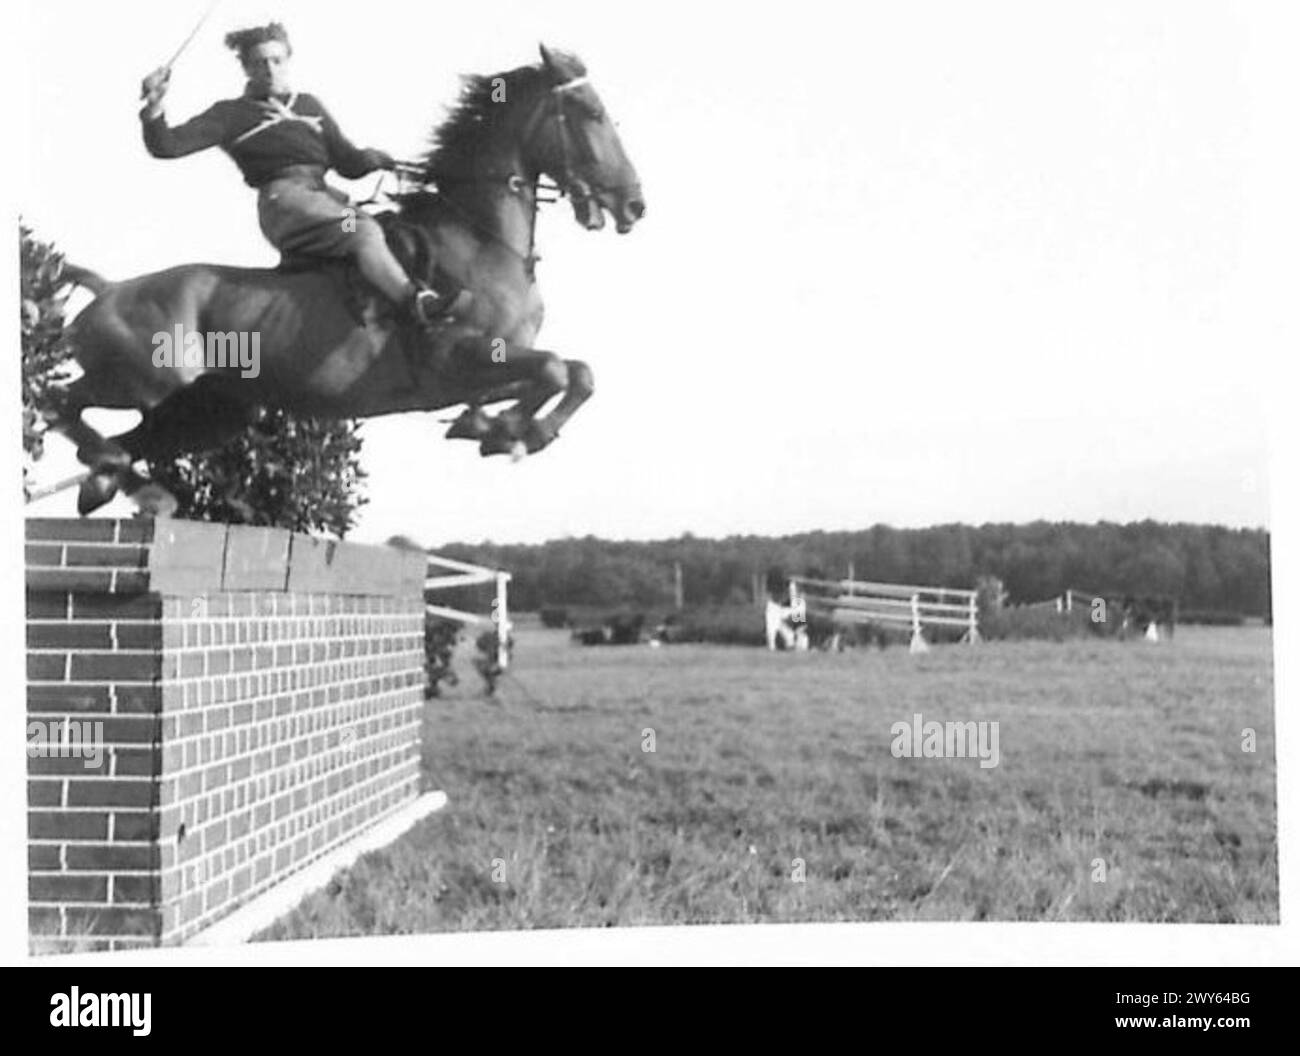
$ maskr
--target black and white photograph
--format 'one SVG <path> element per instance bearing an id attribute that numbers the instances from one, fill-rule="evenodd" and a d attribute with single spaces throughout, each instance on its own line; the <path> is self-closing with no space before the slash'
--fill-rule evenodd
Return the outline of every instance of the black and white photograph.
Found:
<path id="1" fill-rule="evenodd" d="M 1269 160 L 1298 127 L 1273 65 L 1288 30 L 1276 8 L 1223 2 L 615 5 L 586 0 L 379 1 L 356 8 L 292 0 L 21 0 L 12 22 L 6 195 L 20 250 L 2 279 L 20 373 L 9 378 L 13 496 L 12 701 L 22 702 L 24 755 L 4 791 L 15 963 L 50 966 L 491 964 L 1266 965 L 1294 963 L 1286 773 L 1286 613 L 1296 611 L 1284 534 L 1294 416 L 1295 170 Z M 103 1025 L 75 993 L 48 1014 L 54 1028 Z M 1213 1007 L 1213 1029 L 1251 1032 L 1241 994 Z M 1201 1017 L 1188 1002 L 1115 1014 Z"/>

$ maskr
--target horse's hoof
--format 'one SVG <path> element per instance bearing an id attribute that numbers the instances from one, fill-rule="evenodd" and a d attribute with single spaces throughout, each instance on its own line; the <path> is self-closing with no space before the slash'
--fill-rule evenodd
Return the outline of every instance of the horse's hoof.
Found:
<path id="1" fill-rule="evenodd" d="M 489 433 L 484 437 L 480 446 L 480 453 L 485 457 L 497 454 L 510 454 L 514 457 L 516 447 L 522 446 L 527 454 L 525 436 L 530 424 L 516 411 L 509 409 L 488 420 L 491 424 Z"/>
<path id="2" fill-rule="evenodd" d="M 516 440 L 510 447 L 509 453 L 512 463 L 517 463 L 529 454 L 529 449 L 527 444 L 522 440 Z"/>
<path id="3" fill-rule="evenodd" d="M 114 498 L 118 490 L 118 480 L 116 475 L 96 473 L 88 477 L 82 484 L 78 492 L 77 508 L 79 515 L 85 516 L 103 506 Z"/>
<path id="4" fill-rule="evenodd" d="M 139 516 L 163 519 L 173 517 L 178 507 L 178 500 L 165 489 L 154 483 L 147 483 L 128 495 L 137 504 Z"/>
<path id="5" fill-rule="evenodd" d="M 488 436 L 492 431 L 494 421 L 480 408 L 468 408 L 452 424 L 444 436 L 450 439 L 461 439 L 480 440 Z"/>
<path id="6" fill-rule="evenodd" d="M 521 442 L 495 432 L 480 442 L 480 456 L 489 457 L 495 455 L 511 454 L 516 446 Z"/>
<path id="7" fill-rule="evenodd" d="M 546 447 L 558 437 L 558 433 L 554 427 L 534 420 L 530 425 L 525 434 L 526 453 L 533 454 Z"/>

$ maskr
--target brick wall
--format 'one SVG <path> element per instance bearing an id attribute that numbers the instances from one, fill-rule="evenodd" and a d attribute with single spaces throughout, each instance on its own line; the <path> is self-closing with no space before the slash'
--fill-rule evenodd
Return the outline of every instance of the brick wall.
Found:
<path id="1" fill-rule="evenodd" d="M 113 949 L 180 942 L 416 797 L 423 688 L 423 554 L 331 542 L 278 530 L 177 521 L 32 519 L 27 522 L 29 917 L 34 949 Z"/>

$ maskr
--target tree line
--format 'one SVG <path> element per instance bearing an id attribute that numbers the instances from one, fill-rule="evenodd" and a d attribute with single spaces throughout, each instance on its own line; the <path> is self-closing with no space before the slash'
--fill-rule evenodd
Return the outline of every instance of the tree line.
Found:
<path id="1" fill-rule="evenodd" d="M 878 525 L 861 531 L 813 532 L 780 537 L 734 536 L 722 539 L 682 538 L 652 541 L 611 541 L 593 537 L 560 539 L 540 544 L 455 544 L 437 548 L 445 555 L 511 570 L 513 607 L 529 612 L 545 605 L 622 606 L 651 609 L 674 605 L 676 564 L 682 568 L 684 601 L 688 606 L 750 604 L 756 577 L 775 588 L 787 573 L 842 579 L 852 570 L 856 579 L 973 589 L 983 576 L 1000 577 L 1012 604 L 1046 600 L 1070 589 L 1106 595 L 1143 594 L 1177 598 L 1182 608 L 1265 616 L 1271 612 L 1269 534 L 1266 530 L 1148 521 L 1129 523 L 950 524 L 910 530 Z"/>

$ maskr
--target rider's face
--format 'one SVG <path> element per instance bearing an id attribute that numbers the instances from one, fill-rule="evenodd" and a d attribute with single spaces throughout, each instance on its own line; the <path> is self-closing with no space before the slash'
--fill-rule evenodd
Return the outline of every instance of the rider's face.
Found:
<path id="1" fill-rule="evenodd" d="M 279 41 L 268 41 L 252 47 L 244 56 L 243 65 L 251 86 L 260 93 L 280 94 L 289 91 L 288 74 L 289 50 L 285 44 Z"/>

